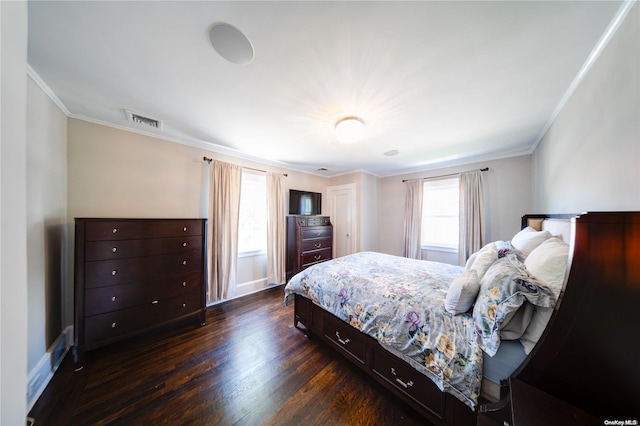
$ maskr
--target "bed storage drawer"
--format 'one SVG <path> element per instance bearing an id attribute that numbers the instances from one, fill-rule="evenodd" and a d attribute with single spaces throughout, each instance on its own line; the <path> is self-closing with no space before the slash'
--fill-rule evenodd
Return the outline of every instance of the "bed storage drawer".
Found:
<path id="1" fill-rule="evenodd" d="M 295 321 L 294 325 L 297 326 L 297 322 L 301 322 L 308 330 L 311 326 L 312 310 L 312 302 L 308 299 L 299 295 L 295 295 L 295 299 L 294 310 Z"/>
<path id="2" fill-rule="evenodd" d="M 324 336 L 341 351 L 347 354 L 351 357 L 364 364 L 365 360 L 365 341 L 363 337 L 355 328 L 333 316 L 327 316 L 322 326 Z"/>
<path id="3" fill-rule="evenodd" d="M 430 379 L 410 366 L 400 361 L 387 352 L 385 349 L 378 347 L 372 350 L 371 368 L 373 372 L 390 384 L 395 388 L 429 410 L 435 415 L 440 417 L 440 413 L 443 413 L 444 395 Z"/>
<path id="4" fill-rule="evenodd" d="M 393 393 L 421 413 L 434 424 L 451 424 L 456 426 L 475 424 L 475 414 L 451 395 L 441 392 L 429 378 L 386 350 L 373 338 L 365 334 L 301 295 L 295 294 L 295 317 L 303 322 L 309 332 L 308 336 L 315 335 L 327 343 Z M 310 318 L 308 323 L 304 323 L 302 318 Z"/>

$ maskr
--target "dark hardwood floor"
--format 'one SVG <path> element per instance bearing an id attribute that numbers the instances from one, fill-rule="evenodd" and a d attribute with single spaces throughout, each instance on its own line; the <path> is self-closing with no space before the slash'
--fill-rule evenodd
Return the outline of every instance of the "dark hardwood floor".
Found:
<path id="1" fill-rule="evenodd" d="M 29 414 L 35 421 L 35 426 L 64 425 L 303 425 L 421 425 L 428 424 L 416 412 L 362 373 L 319 339 L 311 340 L 293 326 L 293 306 L 284 307 L 282 286 L 217 305 L 207 310 L 207 325 L 186 324 L 180 327 L 174 327 L 87 352 L 83 370 L 75 372 L 70 353 L 65 359 L 45 391 Z"/>

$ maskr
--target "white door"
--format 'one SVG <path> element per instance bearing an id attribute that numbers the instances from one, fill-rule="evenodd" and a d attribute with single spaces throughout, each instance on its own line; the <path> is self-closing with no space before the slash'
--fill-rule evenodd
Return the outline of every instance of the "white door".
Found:
<path id="1" fill-rule="evenodd" d="M 333 228 L 333 257 L 336 258 L 357 252 L 357 223 L 356 198 L 356 184 L 341 185 L 328 187 L 329 211 Z"/>

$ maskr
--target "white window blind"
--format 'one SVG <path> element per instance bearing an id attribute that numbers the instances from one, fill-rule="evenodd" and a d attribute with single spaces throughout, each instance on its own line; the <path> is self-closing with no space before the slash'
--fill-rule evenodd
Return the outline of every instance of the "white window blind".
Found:
<path id="1" fill-rule="evenodd" d="M 240 206 L 238 254 L 246 254 L 254 252 L 266 252 L 267 244 L 267 209 L 266 186 L 266 174 L 249 170 L 244 170 L 242 176 L 241 197 Z"/>
<path id="2" fill-rule="evenodd" d="M 455 177 L 436 180 L 429 180 L 424 183 L 422 223 L 421 246 L 425 248 L 431 247 L 438 248 L 454 249 L 457 250 L 459 245 L 459 177 Z"/>

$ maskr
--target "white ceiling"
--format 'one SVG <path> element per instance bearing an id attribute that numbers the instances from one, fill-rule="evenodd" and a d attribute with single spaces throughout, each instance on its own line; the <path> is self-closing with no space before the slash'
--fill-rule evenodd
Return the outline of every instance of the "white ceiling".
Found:
<path id="1" fill-rule="evenodd" d="M 622 2 L 608 1 L 428 1 L 379 1 L 189 2 L 179 1 L 105 2 L 29 1 L 29 64 L 66 108 L 70 116 L 151 133 L 161 137 L 298 170 L 330 176 L 359 169 L 380 176 L 531 153 L 558 106 L 618 11 Z M 213 24 L 224 22 L 239 28 L 256 49 L 252 63 L 237 66 L 220 57 L 211 45 L 208 33 Z M 366 137 L 355 146 L 337 143 L 332 127 L 341 116 L 357 115 L 366 122 Z M 164 121 L 160 131 L 126 120 L 125 109 Z M 396 156 L 382 155 L 388 150 L 399 150 Z"/>

